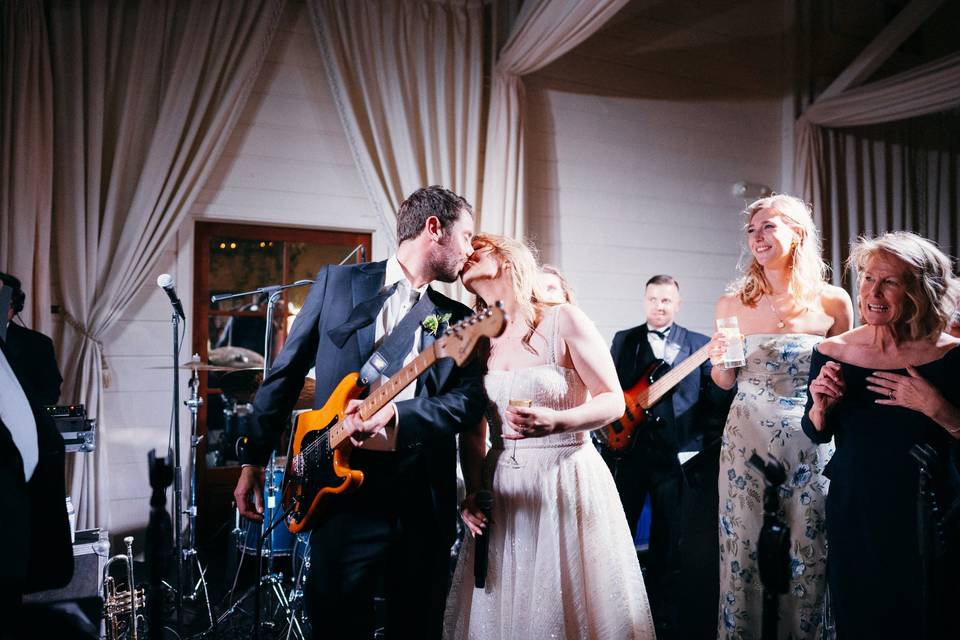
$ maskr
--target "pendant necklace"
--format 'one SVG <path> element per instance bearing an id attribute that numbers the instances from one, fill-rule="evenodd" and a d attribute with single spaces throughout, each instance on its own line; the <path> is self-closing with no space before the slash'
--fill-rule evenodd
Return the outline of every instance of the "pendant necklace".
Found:
<path id="1" fill-rule="evenodd" d="M 781 329 L 785 328 L 785 323 L 777 311 L 773 303 L 772 296 L 766 294 L 765 297 L 767 297 L 769 307 L 777 320 L 777 328 Z"/>

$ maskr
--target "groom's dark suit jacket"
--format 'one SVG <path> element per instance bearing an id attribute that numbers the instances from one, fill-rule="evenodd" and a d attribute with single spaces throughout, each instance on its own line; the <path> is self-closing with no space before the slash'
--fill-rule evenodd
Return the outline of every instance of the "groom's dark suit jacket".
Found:
<path id="1" fill-rule="evenodd" d="M 326 267 L 320 271 L 281 351 L 253 401 L 257 420 L 242 462 L 263 465 L 276 445 L 311 366 L 315 366 L 316 378 L 315 408 L 322 407 L 340 380 L 349 373 L 359 370 L 373 351 L 375 332 L 374 322 L 358 330 L 339 349 L 330 339 L 327 332 L 344 324 L 354 306 L 375 296 L 384 284 L 386 265 L 384 261 L 357 265 Z M 371 466 L 379 469 L 387 459 L 391 468 L 415 469 L 416 473 L 404 473 L 403 480 L 420 486 L 407 487 L 413 500 L 426 494 L 439 533 L 445 544 L 451 543 L 455 535 L 456 507 L 456 433 L 477 424 L 482 417 L 485 400 L 480 360 L 475 355 L 461 368 L 456 367 L 451 359 L 443 358 L 418 378 L 415 398 L 397 402 L 398 426 L 397 451 L 388 453 L 356 450 L 351 454 L 351 466 L 362 469 Z M 427 294 L 440 315 L 451 313 L 450 324 L 472 314 L 469 308 L 427 287 Z M 360 492 L 384 490 L 374 471 L 361 488 Z M 433 342 L 433 337 L 423 332 L 421 350 Z"/>

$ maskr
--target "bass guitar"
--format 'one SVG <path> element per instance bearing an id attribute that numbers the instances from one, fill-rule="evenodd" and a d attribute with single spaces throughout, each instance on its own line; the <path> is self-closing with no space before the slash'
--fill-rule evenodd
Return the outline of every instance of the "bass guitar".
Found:
<path id="1" fill-rule="evenodd" d="M 681 381 L 708 359 L 709 343 L 671 369 L 663 360 L 657 360 L 648 366 L 636 384 L 624 392 L 626 407 L 624 415 L 616 421 L 598 430 L 597 435 L 602 446 L 613 455 L 619 457 L 628 452 L 635 443 L 637 431 L 649 421 L 654 421 L 655 417 L 650 410 Z"/>
<path id="2" fill-rule="evenodd" d="M 344 424 L 345 414 L 349 401 L 357 398 L 368 388 L 359 382 L 359 373 L 353 372 L 343 378 L 322 408 L 304 412 L 297 417 L 292 433 L 281 491 L 281 504 L 284 512 L 288 512 L 286 523 L 290 532 L 297 533 L 314 527 L 322 517 L 332 497 L 345 494 L 359 487 L 364 482 L 364 471 L 350 468 L 351 443 Z M 408 385 L 442 358 L 450 357 L 460 367 L 474 351 L 481 337 L 497 337 L 503 332 L 508 318 L 499 303 L 446 329 L 433 344 L 392 376 L 360 404 L 358 412 L 362 420 L 367 420 L 387 404 Z"/>

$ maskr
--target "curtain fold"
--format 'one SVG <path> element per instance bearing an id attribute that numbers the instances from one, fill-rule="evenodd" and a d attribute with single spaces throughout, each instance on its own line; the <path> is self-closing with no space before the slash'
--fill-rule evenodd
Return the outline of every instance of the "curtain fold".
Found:
<path id="1" fill-rule="evenodd" d="M 342 124 L 369 197 L 381 219 L 391 248 L 396 246 L 396 211 L 408 193 L 423 186 L 440 183 L 465 197 L 474 206 L 478 205 L 483 117 L 483 3 L 475 0 L 402 0 L 386 3 L 369 0 L 310 0 L 309 7 L 316 36 Z"/>
<path id="2" fill-rule="evenodd" d="M 833 270 L 833 282 L 840 285 L 850 242 L 860 235 L 895 230 L 912 230 L 940 243 L 946 250 L 956 252 L 960 209 L 960 175 L 957 164 L 960 153 L 959 116 L 951 111 L 960 106 L 960 54 L 954 54 L 882 80 L 851 89 L 810 106 L 796 122 L 795 187 L 813 205 L 816 221 L 825 236 L 825 257 Z"/>
<path id="3" fill-rule="evenodd" d="M 52 328 L 50 308 L 50 247 L 52 179 L 49 169 L 53 155 L 52 77 L 47 26 L 42 0 L 22 0 L 3 3 L 0 7 L 0 112 L 0 157 L 4 169 L 0 173 L 0 270 L 19 277 L 27 297 L 27 304 L 21 315 L 27 325 L 49 335 Z"/>
<path id="4" fill-rule="evenodd" d="M 114 325 L 157 263 L 213 169 L 249 95 L 277 27 L 284 0 L 226 0 L 184 3 L 173 0 L 147 3 L 49 3 L 49 18 L 53 87 L 53 135 L 56 152 L 49 170 L 53 177 L 53 251 L 60 283 L 62 312 L 68 327 L 60 349 L 64 370 L 64 397 L 86 404 L 88 415 L 97 419 L 101 435 L 96 453 L 83 456 L 71 474 L 79 527 L 109 527 L 108 490 L 109 425 L 103 412 L 104 360 L 102 337 Z"/>
<path id="5" fill-rule="evenodd" d="M 626 4 L 628 0 L 527 0 L 523 4 L 495 66 L 491 84 L 481 206 L 480 227 L 484 231 L 522 238 L 526 232 L 526 208 L 524 154 L 524 97 L 522 76 L 535 72 L 561 57 L 595 33 Z"/>

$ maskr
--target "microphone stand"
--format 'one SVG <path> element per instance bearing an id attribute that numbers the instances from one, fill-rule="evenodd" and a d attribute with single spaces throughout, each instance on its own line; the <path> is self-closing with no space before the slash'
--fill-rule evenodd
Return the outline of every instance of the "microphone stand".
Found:
<path id="1" fill-rule="evenodd" d="M 176 557 L 176 616 L 178 632 L 182 631 L 183 625 L 183 551 L 182 528 L 182 474 L 180 448 L 179 389 L 179 316 L 175 309 L 171 316 L 173 344 L 173 404 L 174 458 L 174 498 L 173 502 L 175 547 Z"/>

